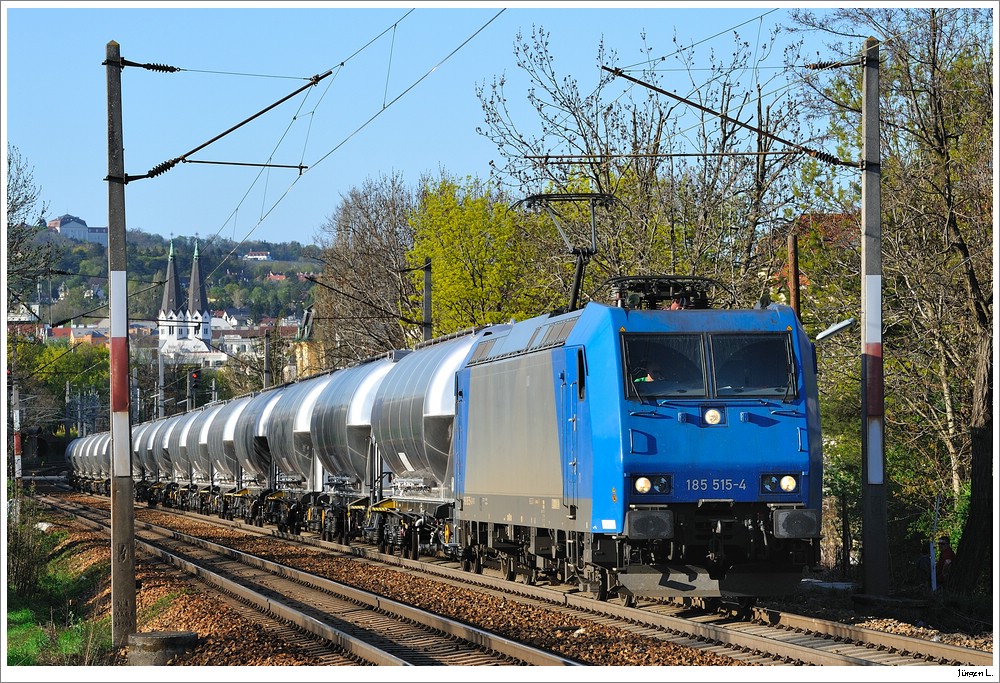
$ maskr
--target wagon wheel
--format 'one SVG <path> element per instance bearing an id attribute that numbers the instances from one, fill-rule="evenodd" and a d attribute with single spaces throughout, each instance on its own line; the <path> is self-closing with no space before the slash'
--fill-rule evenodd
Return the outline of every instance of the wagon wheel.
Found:
<path id="1" fill-rule="evenodd" d="M 619 586 L 609 597 L 609 601 L 613 601 L 614 603 L 629 608 L 637 607 L 637 597 L 629 592 L 624 588 Z"/>
<path id="2" fill-rule="evenodd" d="M 472 548 L 467 548 L 462 552 L 461 562 L 462 570 L 467 572 L 476 573 L 481 573 L 481 560 L 478 553 Z"/>
<path id="3" fill-rule="evenodd" d="M 604 602 L 608 600 L 609 591 L 608 590 L 608 580 L 606 572 L 602 572 L 596 591 L 591 591 L 593 596 L 597 601 Z"/>
<path id="4" fill-rule="evenodd" d="M 706 597 L 702 599 L 703 610 L 710 612 L 716 612 L 721 611 L 723 604 L 721 597 Z"/>
<path id="5" fill-rule="evenodd" d="M 513 581 L 516 576 L 517 561 L 515 557 L 511 555 L 504 555 L 501 560 L 501 570 L 503 577 L 506 581 Z"/>

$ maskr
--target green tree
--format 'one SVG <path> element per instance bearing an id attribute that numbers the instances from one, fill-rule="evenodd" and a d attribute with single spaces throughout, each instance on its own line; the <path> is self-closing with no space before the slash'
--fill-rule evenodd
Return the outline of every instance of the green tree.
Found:
<path id="1" fill-rule="evenodd" d="M 420 193 L 420 200 L 410 219 L 416 241 L 407 258 L 414 272 L 414 287 L 421 287 L 423 282 L 422 265 L 430 258 L 432 277 L 432 316 L 435 334 L 445 334 L 470 327 L 527 318 L 540 312 L 540 291 L 530 283 L 537 281 L 534 244 L 522 226 L 522 216 L 513 210 L 497 191 L 477 179 L 467 178 L 462 185 L 443 174 L 436 180 L 426 179 Z M 414 297 L 412 317 L 419 317 L 421 297 Z"/>
<path id="2" fill-rule="evenodd" d="M 18 334 L 8 336 L 7 361 L 19 384 L 22 406 L 22 422 L 50 432 L 56 432 L 64 421 L 67 382 L 73 393 L 95 394 L 106 403 L 109 384 L 109 354 L 105 348 L 86 344 L 46 343 Z M 98 421 L 106 422 L 107 414 L 98 417 Z"/>

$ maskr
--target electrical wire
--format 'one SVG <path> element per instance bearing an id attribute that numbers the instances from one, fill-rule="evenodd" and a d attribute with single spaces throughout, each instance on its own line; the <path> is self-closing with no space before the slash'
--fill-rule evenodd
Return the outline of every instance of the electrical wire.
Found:
<path id="1" fill-rule="evenodd" d="M 261 216 L 254 225 L 234 247 L 206 277 L 211 277 L 239 248 L 259 227 L 267 217 L 284 199 L 303 176 L 313 170 L 369 125 L 378 117 L 410 92 L 418 85 L 452 57 L 499 17 L 506 10 L 502 9 L 463 41 L 446 56 L 389 102 L 383 104 L 382 108 L 309 166 L 306 170 L 299 174 L 270 207 L 262 211 Z M 216 234 L 221 233 L 221 228 Z"/>

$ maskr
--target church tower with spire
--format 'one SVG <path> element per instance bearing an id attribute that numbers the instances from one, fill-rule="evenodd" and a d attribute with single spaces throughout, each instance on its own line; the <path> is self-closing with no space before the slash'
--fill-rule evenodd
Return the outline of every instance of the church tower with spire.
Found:
<path id="1" fill-rule="evenodd" d="M 162 351 L 165 346 L 175 347 L 179 339 L 186 338 L 187 327 L 183 320 L 183 316 L 179 309 L 178 295 L 180 291 L 180 287 L 175 265 L 173 241 L 171 240 L 170 244 L 166 276 L 162 301 L 158 316 L 159 347 Z"/>
<path id="2" fill-rule="evenodd" d="M 162 302 L 158 316 L 159 350 L 163 354 L 174 358 L 178 361 L 191 362 L 191 355 L 209 353 L 211 349 L 211 312 L 208 307 L 208 300 L 204 283 L 201 277 L 199 251 L 197 241 L 195 245 L 191 275 L 186 300 L 179 300 L 182 293 L 175 264 L 173 241 L 171 240 Z"/>
<path id="3" fill-rule="evenodd" d="M 196 240 L 188 296 L 188 303 L 186 315 L 191 331 L 191 337 L 204 343 L 206 350 L 211 349 L 211 312 L 208 306 L 208 300 L 204 283 L 201 278 L 199 262 L 199 248 Z"/>

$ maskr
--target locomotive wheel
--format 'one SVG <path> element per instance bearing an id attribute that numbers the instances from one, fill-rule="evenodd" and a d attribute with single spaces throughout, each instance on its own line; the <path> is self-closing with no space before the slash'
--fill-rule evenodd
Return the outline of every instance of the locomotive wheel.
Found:
<path id="1" fill-rule="evenodd" d="M 753 610 L 757 602 L 757 597 L 743 597 L 738 599 L 739 607 L 737 617 L 741 620 L 750 620 L 753 615 Z"/>
<path id="2" fill-rule="evenodd" d="M 536 585 L 537 581 L 538 572 L 536 567 L 532 566 L 526 569 L 524 576 L 524 583 L 531 586 Z"/>
<path id="3" fill-rule="evenodd" d="M 590 593 L 594 599 L 600 602 L 606 602 L 609 597 L 609 574 L 602 570 L 596 582 L 588 582 L 582 575 L 579 580 L 581 590 L 585 591 Z"/>

